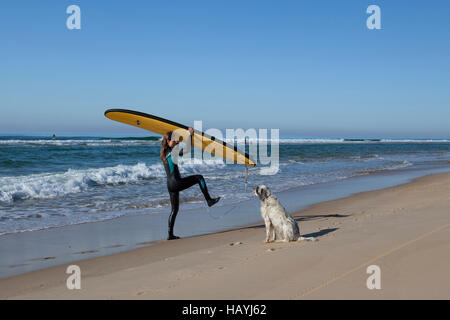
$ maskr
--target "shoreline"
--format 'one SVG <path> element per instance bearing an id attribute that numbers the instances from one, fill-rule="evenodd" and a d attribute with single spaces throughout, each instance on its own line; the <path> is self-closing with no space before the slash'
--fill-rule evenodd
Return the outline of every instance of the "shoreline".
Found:
<path id="1" fill-rule="evenodd" d="M 70 299 L 74 298 L 117 299 L 226 299 L 233 298 L 250 299 L 345 298 L 333 295 L 338 291 L 342 293 L 338 283 L 351 287 L 353 282 L 347 280 L 357 274 L 360 279 L 367 279 L 363 262 L 376 262 L 431 237 L 440 236 L 441 245 L 437 248 L 432 259 L 419 259 L 421 278 L 433 277 L 433 281 L 424 284 L 420 281 L 421 286 L 427 288 L 432 284 L 442 287 L 435 277 L 439 272 L 431 273 L 421 268 L 423 263 L 433 263 L 429 268 L 443 270 L 450 265 L 450 259 L 443 248 L 450 247 L 450 240 L 445 232 L 450 225 L 450 216 L 446 213 L 449 203 L 450 173 L 440 173 L 417 178 L 411 182 L 383 189 L 357 193 L 347 197 L 315 204 L 292 215 L 299 222 L 302 235 L 319 237 L 319 241 L 313 243 L 263 244 L 264 225 L 260 222 L 228 230 L 171 241 L 148 242 L 148 246 L 110 255 L 76 261 L 83 273 L 82 290 L 66 290 L 65 285 L 67 264 L 55 266 L 0 280 L 0 298 L 46 298 Z M 450 285 L 433 292 L 411 290 L 411 284 L 383 293 L 369 290 L 360 285 L 352 293 L 359 292 L 354 298 L 382 298 L 423 297 L 427 294 L 446 299 L 450 298 Z M 281 262 L 284 269 L 299 279 L 297 284 L 305 289 L 291 288 L 290 281 L 272 273 Z M 269 286 L 278 288 L 282 282 L 284 290 L 269 291 L 257 280 L 269 277 Z M 236 283 L 235 274 L 247 288 L 238 293 L 228 282 Z M 214 280 L 219 282 L 219 292 L 212 291 L 210 282 Z M 396 275 L 388 281 L 396 281 L 397 276 L 406 281 L 397 271 Z M 421 199 L 410 193 L 429 194 Z M 391 263 L 386 270 L 395 269 L 399 264 Z M 302 251 L 301 257 L 291 254 L 298 250 Z M 342 242 L 343 246 L 334 245 L 335 240 Z M 436 256 L 444 261 L 436 265 Z M 349 269 L 348 261 L 357 266 Z M 331 274 L 339 274 L 327 280 Z M 255 279 L 255 270 L 260 277 Z M 338 272 L 340 268 L 348 271 Z M 411 279 L 416 278 L 409 272 Z M 410 254 L 410 259 L 416 259 Z"/>
<path id="2" fill-rule="evenodd" d="M 0 236 L 0 279 L 6 278 L 71 262 L 119 253 L 158 243 L 166 239 L 166 232 L 168 212 L 159 213 L 126 215 L 116 218 L 93 222 L 82 223 L 25 232 L 7 234 Z M 423 168 L 405 169 L 358 176 L 347 179 L 312 185 L 302 186 L 276 194 L 290 214 L 306 209 L 313 205 L 321 202 L 343 198 L 363 192 L 381 189 L 406 183 L 418 177 L 430 174 L 449 171 L 450 167 L 439 167 L 435 168 Z M 211 211 L 207 208 L 202 209 L 185 207 L 177 218 L 175 232 L 183 238 L 203 235 L 230 230 L 258 223 L 262 221 L 259 211 L 259 201 L 255 196 L 252 200 L 248 200 L 232 205 L 219 206 Z"/>

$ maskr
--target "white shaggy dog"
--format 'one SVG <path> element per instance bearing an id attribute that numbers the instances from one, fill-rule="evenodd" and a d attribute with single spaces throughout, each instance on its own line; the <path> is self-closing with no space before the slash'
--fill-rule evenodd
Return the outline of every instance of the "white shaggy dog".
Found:
<path id="1" fill-rule="evenodd" d="M 315 241 L 315 237 L 301 237 L 298 225 L 294 219 L 290 216 L 278 200 L 265 185 L 255 187 L 254 192 L 261 200 L 261 215 L 264 220 L 266 229 L 266 242 L 281 241 L 285 242 L 306 240 Z"/>

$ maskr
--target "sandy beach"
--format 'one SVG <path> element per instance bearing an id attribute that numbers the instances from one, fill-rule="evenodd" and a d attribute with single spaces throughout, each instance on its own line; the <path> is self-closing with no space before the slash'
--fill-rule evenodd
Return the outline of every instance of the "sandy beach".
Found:
<path id="1" fill-rule="evenodd" d="M 264 224 L 260 223 L 222 232 L 172 241 L 158 241 L 154 245 L 116 254 L 70 263 L 0 280 L 0 299 L 7 299 L 450 299 L 450 279 L 448 272 L 450 265 L 450 173 L 442 173 L 419 178 L 407 184 L 380 190 L 361 193 L 342 199 L 317 204 L 293 215 L 299 224 L 302 235 L 317 237 L 317 242 L 264 243 Z M 66 286 L 66 268 L 72 264 L 78 265 L 81 270 L 81 290 L 68 290 Z M 365 271 L 369 265 L 378 265 L 381 271 L 381 289 L 368 290 L 366 283 L 369 274 Z"/>

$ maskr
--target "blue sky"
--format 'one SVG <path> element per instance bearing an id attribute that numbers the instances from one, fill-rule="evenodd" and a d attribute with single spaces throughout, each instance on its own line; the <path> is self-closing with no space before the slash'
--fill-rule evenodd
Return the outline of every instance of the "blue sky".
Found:
<path id="1" fill-rule="evenodd" d="M 279 128 L 282 136 L 329 137 L 415 137 L 450 138 L 450 5 L 448 1 L 381 1 L 377 0 L 315 1 L 214 0 L 202 1 L 72 1 L 55 0 L 37 1 L 5 0 L 0 3 L 0 109 L 0 133 L 102 135 L 112 134 L 123 135 L 148 133 L 106 119 L 102 113 L 109 107 L 129 108 L 153 114 L 189 125 L 195 120 L 204 120 L 204 127 L 231 128 Z M 371 4 L 380 5 L 382 30 L 367 30 L 366 25 L 366 8 Z M 66 25 L 66 9 L 71 3 L 81 7 L 81 30 L 67 30 Z"/>

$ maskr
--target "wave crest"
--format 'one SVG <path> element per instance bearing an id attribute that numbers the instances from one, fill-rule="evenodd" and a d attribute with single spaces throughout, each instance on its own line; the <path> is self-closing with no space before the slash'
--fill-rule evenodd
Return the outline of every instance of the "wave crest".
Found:
<path id="1" fill-rule="evenodd" d="M 135 183 L 141 180 L 159 177 L 163 176 L 162 167 L 157 165 L 149 166 L 143 163 L 139 163 L 135 165 L 119 165 L 112 167 L 80 170 L 70 169 L 63 173 L 52 173 L 36 174 L 24 176 L 6 177 L 0 179 L 0 201 L 5 202 L 13 202 L 17 200 L 34 199 L 44 199 L 58 197 L 73 193 L 77 193 L 82 192 L 93 186 L 110 185 L 115 185 L 127 183 Z"/>
<path id="2" fill-rule="evenodd" d="M 70 169 L 62 173 L 51 173 L 35 174 L 23 176 L 6 177 L 0 178 L 0 202 L 10 203 L 18 200 L 35 199 L 44 199 L 60 197 L 70 194 L 83 192 L 90 188 L 100 186 L 127 184 L 142 183 L 146 180 L 157 178 L 162 178 L 166 177 L 164 168 L 161 163 L 149 165 L 143 163 L 139 163 L 134 165 L 119 165 L 111 167 L 86 169 L 80 170 L 74 169 Z M 182 159 L 180 166 L 180 172 L 183 174 L 189 174 L 212 171 L 225 166 L 223 160 L 209 160 L 198 163 L 190 159 Z"/>

